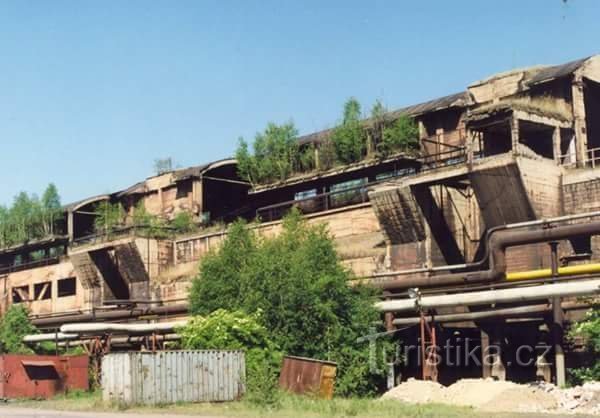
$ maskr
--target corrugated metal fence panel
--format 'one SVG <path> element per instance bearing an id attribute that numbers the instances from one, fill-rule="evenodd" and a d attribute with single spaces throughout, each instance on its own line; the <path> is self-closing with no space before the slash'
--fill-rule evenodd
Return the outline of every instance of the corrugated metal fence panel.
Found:
<path id="1" fill-rule="evenodd" d="M 244 353 L 240 351 L 207 351 L 165 351 L 153 353 L 149 352 L 112 353 L 105 356 L 102 363 L 102 383 L 104 400 L 129 404 L 166 404 L 178 402 L 229 401 L 240 398 L 245 389 L 245 360 Z"/>

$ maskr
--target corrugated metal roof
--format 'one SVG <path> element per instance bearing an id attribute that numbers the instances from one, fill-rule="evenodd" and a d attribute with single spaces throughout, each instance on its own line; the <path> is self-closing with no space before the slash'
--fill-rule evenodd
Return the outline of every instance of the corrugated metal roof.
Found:
<path id="1" fill-rule="evenodd" d="M 524 82 L 528 85 L 533 85 L 570 75 L 580 68 L 590 57 L 585 58 L 573 61 L 560 65 L 545 67 L 536 72 L 527 80 Z"/>
<path id="2" fill-rule="evenodd" d="M 389 116 L 394 119 L 404 114 L 413 117 L 419 116 L 426 113 L 429 113 L 454 107 L 460 107 L 465 106 L 468 98 L 468 92 L 460 92 L 418 104 L 401 108 L 387 113 Z M 311 143 L 318 143 L 329 137 L 334 129 L 327 129 L 321 131 L 305 135 L 298 138 L 298 141 L 301 145 Z M 371 122 L 371 118 L 367 118 L 363 120 L 363 124 L 368 124 Z"/>

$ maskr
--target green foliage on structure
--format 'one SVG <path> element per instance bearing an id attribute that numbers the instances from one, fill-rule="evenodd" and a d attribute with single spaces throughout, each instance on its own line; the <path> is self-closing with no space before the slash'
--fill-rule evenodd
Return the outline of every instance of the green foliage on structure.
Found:
<path id="1" fill-rule="evenodd" d="M 300 163 L 300 159 L 296 137 L 298 132 L 293 123 L 289 122 L 282 125 L 278 125 L 274 123 L 269 123 L 264 131 L 256 134 L 253 145 L 253 153 L 249 152 L 248 145 L 244 139 L 240 138 L 236 156 L 238 163 L 238 169 L 241 177 L 254 184 L 284 180 L 291 175 Z"/>
<path id="2" fill-rule="evenodd" d="M 309 226 L 296 211 L 284 218 L 282 232 L 274 238 L 262 238 L 240 221 L 232 225 L 222 246 L 205 257 L 201 263 L 199 276 L 193 281 L 190 297 L 191 311 L 196 314 L 205 315 L 218 309 L 239 310 L 249 313 L 261 312 L 260 321 L 267 328 L 270 338 L 287 354 L 338 362 L 339 372 L 336 388 L 339 395 L 371 394 L 381 382 L 384 367 L 371 373 L 369 366 L 369 346 L 365 343 L 358 343 L 356 339 L 371 332 L 372 323 L 381 319 L 373 304 L 375 295 L 371 289 L 348 286 L 350 274 L 342 265 L 336 253 L 332 239 L 323 226 Z M 381 367 L 382 357 L 375 359 Z M 383 342 L 378 346 L 383 349 L 387 344 Z"/>
<path id="3" fill-rule="evenodd" d="M 362 161 L 368 157 L 387 157 L 395 153 L 416 150 L 418 143 L 418 127 L 412 118 L 402 115 L 394 119 L 381 102 L 377 101 L 373 107 L 370 120 L 362 120 L 361 105 L 355 98 L 351 98 L 345 103 L 342 120 L 339 125 L 331 130 L 330 135 L 320 139 L 319 144 L 299 144 L 296 137 L 298 133 L 292 122 L 281 125 L 269 123 L 264 132 L 257 134 L 251 148 L 244 139 L 240 138 L 236 154 L 239 175 L 253 185 L 265 184 L 285 180 L 295 174 L 310 172 L 316 170 L 327 170 L 340 165 L 346 165 Z"/>
<path id="4" fill-rule="evenodd" d="M 282 356 L 278 348 L 270 338 L 267 329 L 261 324 L 260 312 L 249 315 L 239 311 L 230 312 L 222 309 L 218 309 L 206 316 L 193 316 L 187 324 L 177 331 L 181 336 L 181 346 L 185 349 L 195 349 L 244 350 L 246 360 L 248 393 L 251 398 L 264 403 L 274 403 L 276 396 L 276 389 L 277 373 L 281 364 Z"/>
<path id="5" fill-rule="evenodd" d="M 348 164 L 357 162 L 363 159 L 366 153 L 366 134 L 361 122 L 361 107 L 359 102 L 355 98 L 351 98 L 344 104 L 344 111 L 342 123 L 334 129 L 331 138 L 335 151 L 337 160 L 343 164 Z"/>
<path id="6" fill-rule="evenodd" d="M 583 337 L 587 343 L 587 347 L 591 355 L 592 361 L 588 366 L 570 370 L 570 375 L 575 384 L 590 381 L 596 381 L 600 380 L 600 305 L 596 305 L 588 311 L 585 318 L 579 322 L 573 325 L 570 331 L 570 337 Z"/>
<path id="7" fill-rule="evenodd" d="M 408 116 L 403 114 L 399 116 L 394 120 L 391 119 L 387 110 L 380 101 L 377 101 L 373 107 L 371 113 L 371 120 L 370 137 L 372 142 L 371 146 L 376 150 L 379 156 L 384 157 L 400 152 L 408 152 L 414 150 L 418 145 L 418 138 L 419 136 L 418 127 L 414 120 Z"/>
<path id="8" fill-rule="evenodd" d="M 96 215 L 94 222 L 95 228 L 97 232 L 109 233 L 117 228 L 125 225 L 125 211 L 120 203 L 112 203 L 105 201 L 99 203 L 95 211 Z"/>
<path id="9" fill-rule="evenodd" d="M 193 217 L 190 213 L 186 211 L 181 212 L 177 213 L 170 223 L 170 227 L 172 227 L 176 233 L 182 234 L 189 233 L 195 230 L 195 225 Z"/>
<path id="10" fill-rule="evenodd" d="M 14 199 L 13 203 L 10 207 L 0 206 L 0 247 L 4 247 L 21 244 L 25 242 L 46 237 L 58 233 L 57 225 L 61 218 L 62 212 L 60 200 L 56 186 L 50 183 L 44 192 L 41 199 L 36 195 L 23 192 L 19 193 Z"/>
<path id="11" fill-rule="evenodd" d="M 0 352 L 12 354 L 33 354 L 33 350 L 25 345 L 21 339 L 26 335 L 39 333 L 37 328 L 31 324 L 26 308 L 20 305 L 12 305 L 0 319 Z"/>

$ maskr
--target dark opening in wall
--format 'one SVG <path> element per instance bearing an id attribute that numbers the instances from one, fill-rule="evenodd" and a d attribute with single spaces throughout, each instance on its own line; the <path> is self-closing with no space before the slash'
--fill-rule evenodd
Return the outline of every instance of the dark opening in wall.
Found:
<path id="1" fill-rule="evenodd" d="M 67 278 L 58 280 L 57 285 L 57 297 L 63 297 L 76 295 L 76 278 L 74 277 Z"/>
<path id="2" fill-rule="evenodd" d="M 190 179 L 178 182 L 177 181 L 176 199 L 182 199 L 186 198 L 192 193 L 193 187 L 192 181 L 193 180 Z"/>
<path id="3" fill-rule="evenodd" d="M 554 127 L 526 121 L 520 121 L 519 142 L 524 145 L 537 154 L 548 159 L 553 159 L 553 137 Z"/>
<path id="4" fill-rule="evenodd" d="M 51 289 L 52 283 L 48 281 L 49 282 L 43 282 L 34 284 L 34 300 L 44 300 L 51 299 Z"/>
<path id="5" fill-rule="evenodd" d="M 584 98 L 586 117 L 586 124 L 588 139 L 587 145 L 589 150 L 590 149 L 600 148 L 600 84 L 586 79 L 584 86 Z M 600 157 L 599 153 L 595 153 L 596 158 Z"/>
<path id="6" fill-rule="evenodd" d="M 14 303 L 18 303 L 25 302 L 29 300 L 29 286 L 25 285 L 26 286 L 14 287 L 12 290 L 12 302 Z"/>
<path id="7" fill-rule="evenodd" d="M 508 122 L 503 123 L 487 127 L 481 131 L 482 135 L 480 136 L 482 143 L 480 146 L 482 153 L 485 157 L 509 152 L 512 148 L 512 142 L 510 128 Z"/>

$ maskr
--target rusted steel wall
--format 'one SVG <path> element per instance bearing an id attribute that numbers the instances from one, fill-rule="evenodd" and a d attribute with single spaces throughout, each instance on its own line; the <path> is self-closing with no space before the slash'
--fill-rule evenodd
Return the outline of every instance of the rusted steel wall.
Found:
<path id="1" fill-rule="evenodd" d="M 331 399 L 333 396 L 337 366 L 336 363 L 306 358 L 287 356 L 284 359 L 279 382 L 280 387 L 289 391 L 300 394 L 308 393 L 313 394 L 325 399 Z"/>
<path id="2" fill-rule="evenodd" d="M 1 355 L 0 360 L 0 398 L 49 398 L 69 390 L 88 390 L 89 386 L 88 375 L 88 368 L 89 360 L 87 356 L 47 356 L 25 355 Z"/>
<path id="3" fill-rule="evenodd" d="M 199 402 L 230 401 L 239 399 L 245 391 L 245 357 L 242 351 L 163 351 L 161 352 L 138 352 L 112 353 L 105 356 L 102 362 L 102 387 L 104 400 L 128 405 L 139 404 L 166 404 L 180 402 Z"/>

